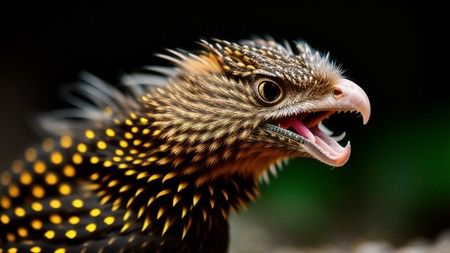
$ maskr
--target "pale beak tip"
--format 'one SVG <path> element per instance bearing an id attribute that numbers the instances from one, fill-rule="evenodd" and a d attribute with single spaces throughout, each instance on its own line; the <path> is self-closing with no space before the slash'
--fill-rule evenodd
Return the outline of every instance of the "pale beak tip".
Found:
<path id="1" fill-rule="evenodd" d="M 369 99 L 367 95 L 362 88 L 353 82 L 347 79 L 341 79 L 335 89 L 339 91 L 340 96 L 335 99 L 343 99 L 350 106 L 361 114 L 363 118 L 363 123 L 365 126 L 368 122 L 371 114 L 371 107 Z"/>

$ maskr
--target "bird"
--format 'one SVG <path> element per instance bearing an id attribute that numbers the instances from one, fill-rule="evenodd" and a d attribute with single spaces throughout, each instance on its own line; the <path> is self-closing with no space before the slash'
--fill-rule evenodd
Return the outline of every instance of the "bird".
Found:
<path id="1" fill-rule="evenodd" d="M 26 149 L 22 157 L 12 162 L 11 168 L 0 175 L 0 252 L 47 252 L 60 253 L 83 252 L 174 252 L 219 253 L 227 252 L 229 241 L 229 215 L 257 199 L 260 194 L 260 181 L 285 160 L 297 158 L 313 158 L 333 167 L 343 166 L 349 158 L 351 146 L 339 144 L 341 137 L 335 136 L 322 122 L 337 112 L 357 113 L 366 125 L 370 117 L 370 102 L 364 90 L 344 76 L 342 68 L 329 59 L 329 55 L 315 50 L 304 41 L 278 42 L 271 38 L 253 38 L 237 42 L 218 39 L 200 39 L 198 51 L 170 50 L 158 56 L 168 61 L 168 66 L 145 66 L 133 73 L 123 74 L 118 85 L 112 85 L 87 72 L 81 73 L 79 81 L 63 91 L 63 97 L 74 106 L 42 114 L 38 121 L 46 133 L 42 140 Z"/>

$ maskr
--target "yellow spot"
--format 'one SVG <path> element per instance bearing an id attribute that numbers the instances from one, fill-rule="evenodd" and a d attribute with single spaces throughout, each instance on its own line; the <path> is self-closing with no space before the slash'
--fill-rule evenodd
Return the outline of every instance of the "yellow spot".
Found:
<path id="1" fill-rule="evenodd" d="M 56 253 L 66 253 L 66 249 L 64 248 L 58 248 L 60 249 L 57 249 L 53 252 Z"/>
<path id="2" fill-rule="evenodd" d="M 25 210 L 23 210 L 25 209 L 21 207 L 17 207 L 14 212 L 16 215 L 16 216 L 20 217 L 24 217 L 26 214 Z"/>
<path id="3" fill-rule="evenodd" d="M 0 217 L 0 221 L 4 224 L 6 225 L 7 224 L 10 222 L 10 218 L 5 214 L 2 214 Z"/>
<path id="4" fill-rule="evenodd" d="M 126 125 L 131 126 L 133 125 L 133 123 L 130 119 L 126 119 L 125 122 Z"/>
<path id="5" fill-rule="evenodd" d="M 37 157 L 37 151 L 33 148 L 28 148 L 25 152 L 25 159 L 29 162 L 30 162 L 34 161 Z"/>
<path id="6" fill-rule="evenodd" d="M 68 220 L 70 224 L 73 224 L 74 225 L 79 223 L 80 222 L 80 218 L 77 216 L 71 216 Z"/>
<path id="7" fill-rule="evenodd" d="M 76 164 L 81 164 L 83 161 L 83 159 L 81 155 L 77 153 L 75 153 L 72 157 L 72 161 Z"/>
<path id="8" fill-rule="evenodd" d="M 176 176 L 178 174 L 174 172 L 169 172 L 171 173 L 166 174 L 162 180 L 162 183 L 166 182 L 165 181 L 170 179 Z"/>
<path id="9" fill-rule="evenodd" d="M 107 186 L 110 188 L 116 186 L 119 182 L 119 180 L 113 180 L 109 182 Z"/>
<path id="10" fill-rule="evenodd" d="M 132 127 L 131 130 L 132 133 L 137 133 L 139 130 L 139 128 L 137 127 Z"/>
<path id="11" fill-rule="evenodd" d="M 8 188 L 8 193 L 11 197 L 15 198 L 19 196 L 20 194 L 20 190 L 18 186 L 14 184 L 10 184 L 10 186 Z"/>
<path id="12" fill-rule="evenodd" d="M 142 215 L 146 209 L 146 206 L 145 205 L 141 206 L 141 207 L 138 212 L 137 216 L 138 220 Z"/>
<path id="13" fill-rule="evenodd" d="M 188 183 L 189 182 L 181 182 L 178 187 L 177 191 L 179 192 L 185 188 L 187 187 Z"/>
<path id="14" fill-rule="evenodd" d="M 131 215 L 132 214 L 131 210 L 127 210 L 124 215 L 123 217 L 123 221 L 127 221 Z"/>
<path id="15" fill-rule="evenodd" d="M 152 135 L 152 136 L 156 136 L 160 134 L 161 130 L 155 130 Z"/>
<path id="16" fill-rule="evenodd" d="M 51 173 L 47 173 L 45 177 L 45 182 L 49 185 L 55 185 L 58 181 L 58 179 L 55 173 L 49 172 Z"/>
<path id="17" fill-rule="evenodd" d="M 183 217 L 185 216 L 187 212 L 187 208 L 185 207 L 182 208 L 182 213 L 181 218 L 185 218 Z"/>
<path id="18" fill-rule="evenodd" d="M 133 160 L 132 164 L 137 165 L 137 164 L 141 164 L 143 161 L 139 159 L 134 159 L 136 160 Z"/>
<path id="19" fill-rule="evenodd" d="M 124 154 L 123 150 L 117 149 L 116 151 L 115 149 L 115 154 L 118 156 L 123 156 Z"/>
<path id="20" fill-rule="evenodd" d="M 113 112 L 111 108 L 110 107 L 106 107 L 105 106 L 104 111 L 108 116 L 112 116 Z"/>
<path id="21" fill-rule="evenodd" d="M 67 195 L 71 194 L 72 190 L 71 186 L 65 183 L 62 183 L 59 187 L 58 189 L 61 194 L 63 195 Z"/>
<path id="22" fill-rule="evenodd" d="M 126 185 L 122 186 L 119 190 L 119 193 L 122 193 L 129 190 L 131 187 L 132 189 L 132 185 Z M 119 198 L 118 200 L 120 200 Z"/>
<path id="23" fill-rule="evenodd" d="M 63 157 L 61 153 L 59 151 L 55 151 L 53 152 L 52 153 L 50 159 L 53 164 L 59 164 L 63 161 Z"/>
<path id="24" fill-rule="evenodd" d="M 91 210 L 89 214 L 91 215 L 89 216 L 95 217 L 99 216 L 101 214 L 101 210 L 97 208 L 95 208 Z"/>
<path id="25" fill-rule="evenodd" d="M 130 117 L 133 119 L 137 119 L 137 115 L 136 114 L 132 112 L 131 114 L 130 112 Z"/>
<path id="26" fill-rule="evenodd" d="M 150 129 L 143 129 L 142 132 L 142 134 L 146 135 L 150 133 Z"/>
<path id="27" fill-rule="evenodd" d="M 97 143 L 97 147 L 102 150 L 106 149 L 107 148 L 107 144 L 103 141 L 98 141 Z"/>
<path id="28" fill-rule="evenodd" d="M 137 139 L 133 141 L 133 145 L 137 146 L 141 144 L 142 142 L 142 140 Z"/>
<path id="29" fill-rule="evenodd" d="M 152 156 L 147 159 L 149 162 L 153 162 L 159 159 L 155 156 Z"/>
<path id="30" fill-rule="evenodd" d="M 120 164 L 118 166 L 119 169 L 123 169 L 128 168 L 128 165 L 124 163 Z"/>
<path id="31" fill-rule="evenodd" d="M 130 176 L 131 176 L 137 173 L 137 171 L 133 170 L 127 170 L 126 172 L 125 170 L 125 175 Z"/>
<path id="32" fill-rule="evenodd" d="M 141 117 L 140 120 L 141 123 L 145 123 L 144 124 L 149 122 L 147 118 Z"/>
<path id="33" fill-rule="evenodd" d="M 91 175 L 90 178 L 90 179 L 94 181 L 100 178 L 98 177 L 100 176 L 99 173 L 95 173 Z"/>
<path id="34" fill-rule="evenodd" d="M 20 235 L 18 236 L 24 237 L 28 236 L 28 230 L 23 227 L 19 227 L 17 230 L 17 233 Z"/>
<path id="35" fill-rule="evenodd" d="M 184 239 L 184 237 L 185 237 L 188 230 L 189 229 L 185 226 L 184 225 L 182 235 L 182 239 Z"/>
<path id="36" fill-rule="evenodd" d="M 161 174 L 155 174 L 151 176 L 150 176 L 148 180 L 148 182 L 150 182 L 157 179 L 161 177 Z"/>
<path id="37" fill-rule="evenodd" d="M 25 172 L 20 175 L 20 181 L 23 185 L 27 185 L 31 184 L 32 180 L 33 180 L 32 176 L 29 172 Z"/>
<path id="38" fill-rule="evenodd" d="M 194 194 L 193 201 L 193 202 L 194 207 L 198 202 L 200 200 L 201 194 Z"/>
<path id="39" fill-rule="evenodd" d="M 65 165 L 63 169 L 63 174 L 67 177 L 74 177 L 76 173 L 75 169 L 72 165 L 68 164 L 69 165 Z"/>
<path id="40" fill-rule="evenodd" d="M 222 194 L 227 201 L 228 199 L 228 193 L 223 189 L 221 190 Z"/>
<path id="41" fill-rule="evenodd" d="M 179 202 L 180 198 L 178 195 L 175 195 L 173 198 L 173 207 L 175 207 L 175 205 Z"/>
<path id="42" fill-rule="evenodd" d="M 74 199 L 72 202 L 72 206 L 76 208 L 82 208 L 84 204 L 82 200 L 80 199 Z"/>
<path id="43" fill-rule="evenodd" d="M 77 146 L 77 150 L 81 153 L 85 153 L 87 150 L 87 146 L 83 143 L 79 143 Z"/>
<path id="44" fill-rule="evenodd" d="M 133 175 L 137 173 L 137 171 L 133 170 L 129 169 L 131 170 L 127 170 L 125 173 L 125 175 L 129 176 Z"/>
<path id="45" fill-rule="evenodd" d="M 149 216 L 147 216 L 144 221 L 144 223 L 141 230 L 142 232 L 149 226 L 151 221 Z"/>
<path id="46" fill-rule="evenodd" d="M 5 209 L 9 209 L 11 206 L 11 202 L 9 198 L 5 196 L 3 196 L 0 201 L 1 206 Z"/>
<path id="47" fill-rule="evenodd" d="M 109 167 L 113 165 L 113 163 L 111 161 L 107 160 L 105 162 L 104 160 L 103 166 L 105 167 Z"/>
<path id="48" fill-rule="evenodd" d="M 31 205 L 32 210 L 37 211 L 35 212 L 39 212 L 43 210 L 43 205 L 41 203 L 37 202 L 33 202 Z"/>
<path id="49" fill-rule="evenodd" d="M 161 191 L 156 195 L 156 198 L 158 198 L 165 195 L 169 194 L 171 191 L 170 189 L 166 189 Z"/>
<path id="50" fill-rule="evenodd" d="M 110 128 L 108 128 L 108 130 L 107 128 L 105 132 L 106 134 L 106 135 L 110 137 L 114 137 L 116 134 L 114 130 Z"/>
<path id="51" fill-rule="evenodd" d="M 34 185 L 36 186 L 33 186 L 32 190 L 32 194 L 37 198 L 43 198 L 45 195 L 45 191 L 43 187 L 39 185 Z"/>
<path id="52" fill-rule="evenodd" d="M 95 156 L 94 156 L 90 158 L 90 162 L 93 164 L 97 164 L 99 162 L 99 158 Z"/>
<path id="53" fill-rule="evenodd" d="M 164 235 L 166 231 L 167 231 L 171 224 L 171 223 L 170 219 L 167 219 L 164 226 L 162 233 L 162 235 Z"/>
<path id="54" fill-rule="evenodd" d="M 85 131 L 85 136 L 89 139 L 94 139 L 95 137 L 95 133 L 91 130 L 89 129 Z"/>
<path id="55" fill-rule="evenodd" d="M 135 159 L 131 156 L 126 156 L 125 159 L 125 161 L 132 161 Z"/>
<path id="56" fill-rule="evenodd" d="M 112 196 L 113 195 L 109 194 L 105 196 L 101 199 L 100 204 L 103 205 L 109 201 L 112 197 Z"/>
<path id="57" fill-rule="evenodd" d="M 42 143 L 42 148 L 44 151 L 49 152 L 54 149 L 54 141 L 51 139 L 45 139 Z"/>
<path id="58" fill-rule="evenodd" d="M 214 189 L 211 184 L 210 186 L 209 184 L 208 189 L 212 197 L 214 194 Z"/>
<path id="59" fill-rule="evenodd" d="M 117 156 L 116 156 L 112 158 L 114 162 L 115 161 L 116 162 L 120 162 L 121 160 L 121 158 Z"/>
<path id="60" fill-rule="evenodd" d="M 12 242 L 16 240 L 15 235 L 11 233 L 7 233 L 6 237 L 9 242 Z M 9 247 L 8 252 L 9 253 L 17 252 L 17 249 L 15 248 L 10 248 Z"/>
<path id="61" fill-rule="evenodd" d="M 30 252 L 36 253 L 40 253 L 41 252 L 41 248 L 39 246 L 35 246 L 31 248 L 30 247 Z"/>
<path id="62" fill-rule="evenodd" d="M 103 221 L 104 221 L 105 224 L 110 225 L 114 223 L 115 219 L 113 216 L 108 216 L 106 217 L 105 217 Z"/>
<path id="63" fill-rule="evenodd" d="M 52 208 L 57 209 L 61 207 L 62 205 L 60 201 L 56 199 L 54 199 L 50 201 L 49 204 Z"/>
<path id="64" fill-rule="evenodd" d="M 132 139 L 133 137 L 132 133 L 126 132 L 124 135 L 126 139 Z"/>
<path id="65" fill-rule="evenodd" d="M 52 214 L 49 218 L 52 223 L 57 225 L 62 223 L 62 219 L 60 215 L 56 214 Z"/>
<path id="66" fill-rule="evenodd" d="M 65 135 L 60 138 L 60 143 L 61 147 L 66 148 L 72 147 L 71 146 L 73 142 L 73 140 L 71 136 Z"/>
<path id="67" fill-rule="evenodd" d="M 1 176 L 1 184 L 5 186 L 9 184 L 11 182 L 11 178 L 12 178 L 10 173 L 8 172 L 10 171 L 4 171 Z"/>
<path id="68" fill-rule="evenodd" d="M 93 232 L 95 231 L 97 227 L 96 224 L 92 223 L 91 223 L 87 225 L 86 225 L 85 229 L 89 232 Z"/>
<path id="69" fill-rule="evenodd" d="M 161 207 L 158 212 L 157 215 L 157 219 L 158 219 L 163 215 L 166 210 L 164 207 Z"/>
<path id="70" fill-rule="evenodd" d="M 39 174 L 41 174 L 45 172 L 46 170 L 46 165 L 43 161 L 39 160 L 34 163 L 34 171 Z"/>
<path id="71" fill-rule="evenodd" d="M 23 169 L 24 165 L 23 161 L 19 160 L 15 160 L 12 164 L 12 171 L 16 173 L 20 173 Z"/>
<path id="72" fill-rule="evenodd" d="M 41 220 L 34 219 L 36 220 L 32 220 L 31 224 L 32 228 L 34 228 L 36 230 L 40 230 L 43 226 L 43 224 Z"/>
<path id="73" fill-rule="evenodd" d="M 55 236 L 55 232 L 53 230 L 49 230 L 45 232 L 44 235 L 45 237 L 49 239 L 53 239 Z"/>
<path id="74" fill-rule="evenodd" d="M 128 142 L 124 140 L 121 140 L 119 143 L 119 145 L 123 148 L 129 147 L 128 146 Z"/>

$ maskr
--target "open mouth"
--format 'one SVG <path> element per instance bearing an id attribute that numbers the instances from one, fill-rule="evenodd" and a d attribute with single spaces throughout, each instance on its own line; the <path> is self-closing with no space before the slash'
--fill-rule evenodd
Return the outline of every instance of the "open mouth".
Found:
<path id="1" fill-rule="evenodd" d="M 345 132 L 338 136 L 332 136 L 333 132 L 324 126 L 322 122 L 336 112 L 330 111 L 324 111 L 320 112 L 302 113 L 282 119 L 275 125 L 266 123 L 265 128 L 270 131 L 289 139 L 301 143 L 310 154 L 317 159 L 327 164 L 334 166 L 341 166 L 346 163 L 350 155 L 350 142 L 347 142 L 345 147 L 342 146 L 337 142 L 342 140 L 345 136 Z"/>
<path id="2" fill-rule="evenodd" d="M 326 128 L 321 122 L 336 112 L 359 112 L 362 116 L 364 125 L 370 117 L 370 103 L 367 96 L 361 88 L 349 80 L 342 79 L 340 83 L 335 86 L 335 94 L 327 97 L 320 101 L 317 101 L 316 106 L 311 111 L 297 114 L 281 118 L 269 124 L 265 124 L 263 128 L 282 139 L 287 139 L 295 142 L 302 146 L 303 149 L 313 157 L 329 165 L 338 167 L 343 165 L 349 160 L 351 147 L 349 141 L 344 147 L 337 143 L 345 137 L 345 132 L 339 136 L 332 136 L 333 132 Z"/>

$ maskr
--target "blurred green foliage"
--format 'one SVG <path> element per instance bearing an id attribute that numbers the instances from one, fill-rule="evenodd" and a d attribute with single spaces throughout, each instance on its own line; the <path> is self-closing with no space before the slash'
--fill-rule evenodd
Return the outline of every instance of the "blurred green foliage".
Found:
<path id="1" fill-rule="evenodd" d="M 277 236 L 292 243 L 307 244 L 315 244 L 360 239 L 385 239 L 401 244 L 418 237 L 433 237 L 450 227 L 450 118 L 445 109 L 433 113 L 423 112 L 400 114 L 394 117 L 383 118 L 383 122 L 376 120 L 375 114 L 367 126 L 358 128 L 356 133 L 347 137 L 352 142 L 352 156 L 346 166 L 339 168 L 332 168 L 312 159 L 294 159 L 279 174 L 278 178 L 272 179 L 270 185 L 263 185 L 261 199 L 250 207 L 244 218 L 253 218 L 270 230 L 271 235 Z"/>

